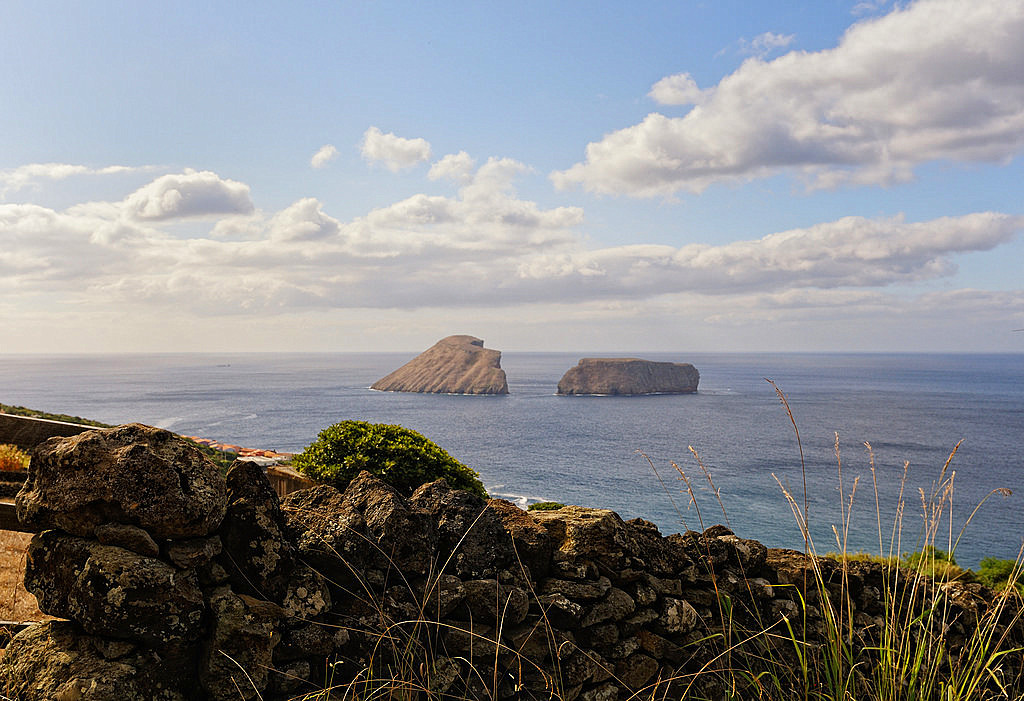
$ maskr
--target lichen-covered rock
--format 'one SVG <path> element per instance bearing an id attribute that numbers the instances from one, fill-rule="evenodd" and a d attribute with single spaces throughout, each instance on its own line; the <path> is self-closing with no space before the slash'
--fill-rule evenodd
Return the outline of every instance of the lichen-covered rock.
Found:
<path id="1" fill-rule="evenodd" d="M 173 655 L 159 655 L 150 650 L 116 645 L 82 632 L 74 623 L 67 621 L 49 621 L 26 628 L 9 642 L 0 664 L 0 696 L 19 701 L 184 701 L 193 698 L 193 675 L 181 672 L 191 667 L 190 658 Z"/>
<path id="2" fill-rule="evenodd" d="M 422 510 L 415 508 L 395 490 L 367 472 L 361 472 L 349 485 L 344 494 L 331 486 L 322 485 L 288 495 L 282 501 L 282 509 L 288 515 L 290 535 L 296 540 L 301 557 L 331 580 L 339 584 L 371 576 L 373 572 L 399 571 L 408 576 L 423 575 L 432 569 L 437 537 L 435 524 Z"/>
<path id="3" fill-rule="evenodd" d="M 222 552 L 223 548 L 221 539 L 216 535 L 210 537 L 173 541 L 167 545 L 167 557 L 176 566 L 181 569 L 191 569 L 204 567 Z"/>
<path id="4" fill-rule="evenodd" d="M 489 624 L 501 623 L 503 627 L 519 624 L 525 619 L 529 609 L 529 597 L 526 592 L 516 587 L 499 583 L 493 579 L 472 580 L 463 582 L 464 602 L 473 619 Z"/>
<path id="5" fill-rule="evenodd" d="M 583 606 L 558 593 L 542 594 L 537 596 L 537 603 L 541 609 L 543 617 L 549 625 L 562 630 L 574 631 L 580 627 L 580 622 L 584 614 Z"/>
<path id="6" fill-rule="evenodd" d="M 18 515 L 23 522 L 39 530 L 57 528 L 79 536 L 92 537 L 97 526 L 109 523 L 137 525 L 156 538 L 179 538 L 208 535 L 220 525 L 226 507 L 226 490 L 224 480 L 217 467 L 193 444 L 167 431 L 138 424 L 127 424 L 116 428 L 87 431 L 71 437 L 49 439 L 33 451 L 29 478 L 16 499 Z"/>
<path id="7" fill-rule="evenodd" d="M 643 653 L 637 653 L 615 664 L 615 677 L 624 684 L 629 690 L 639 690 L 652 678 L 659 668 L 657 660 Z"/>
<path id="8" fill-rule="evenodd" d="M 120 547 L 104 545 L 56 531 L 46 531 L 34 536 L 29 546 L 25 579 L 26 588 L 37 598 L 41 610 L 48 614 L 75 620 L 88 633 L 160 646 L 178 640 L 194 640 L 201 634 L 205 607 L 195 572 L 180 570 L 158 559 L 143 556 Z"/>
<path id="9" fill-rule="evenodd" d="M 487 508 L 498 516 L 504 531 L 508 534 L 516 557 L 515 562 L 510 565 L 513 569 L 521 566 L 526 568 L 525 577 L 535 581 L 546 576 L 549 570 L 551 557 L 551 544 L 546 529 L 535 520 L 525 511 L 507 500 L 491 498 L 487 502 Z"/>
<path id="10" fill-rule="evenodd" d="M 280 637 L 275 634 L 278 622 L 285 614 L 281 608 L 269 602 L 234 594 L 228 586 L 213 590 L 209 598 L 212 622 L 210 637 L 204 643 L 204 649 L 200 665 L 199 678 L 203 689 L 212 701 L 222 701 L 258 698 L 267 686 L 269 672 L 272 668 L 273 649 Z"/>
<path id="11" fill-rule="evenodd" d="M 557 510 L 532 512 L 531 516 L 547 530 L 553 549 L 554 561 L 592 561 L 607 570 L 620 571 L 636 563 L 632 562 L 638 553 L 646 553 L 643 540 L 653 540 L 643 531 L 627 525 L 615 512 L 605 509 L 597 509 L 574 506 L 568 506 Z M 638 539 L 638 534 L 644 537 Z"/>
<path id="12" fill-rule="evenodd" d="M 447 617 L 462 603 L 466 593 L 462 580 L 452 574 L 443 573 L 429 581 L 427 587 L 426 594 L 423 598 L 423 614 L 428 620 L 438 621 Z"/>
<path id="13" fill-rule="evenodd" d="M 376 552 L 392 566 L 407 575 L 422 575 L 433 569 L 437 537 L 434 521 L 410 500 L 405 499 L 399 492 L 367 472 L 362 472 L 345 490 L 345 502 L 351 508 L 361 514 L 369 534 L 373 540 Z"/>
<path id="14" fill-rule="evenodd" d="M 611 581 L 606 577 L 602 577 L 594 581 L 585 581 L 581 582 L 554 578 L 549 578 L 541 581 L 538 591 L 545 595 L 562 595 L 572 600 L 580 602 L 591 602 L 602 598 L 611 587 Z"/>
<path id="15" fill-rule="evenodd" d="M 292 571 L 286 582 L 285 591 L 279 603 L 288 615 L 304 620 L 312 619 L 324 613 L 330 609 L 332 600 L 327 582 L 322 575 L 303 563 L 299 563 Z"/>
<path id="16" fill-rule="evenodd" d="M 349 641 L 348 631 L 337 626 L 291 618 L 285 618 L 280 622 L 279 631 L 281 636 L 279 644 L 274 648 L 273 655 L 275 662 L 285 662 L 310 657 L 326 659 L 339 647 Z"/>
<path id="17" fill-rule="evenodd" d="M 634 612 L 636 608 L 634 600 L 624 591 L 613 587 L 607 593 L 603 599 L 591 606 L 581 621 L 583 627 L 591 626 L 606 620 L 621 621 Z"/>
<path id="18" fill-rule="evenodd" d="M 98 542 L 105 545 L 115 545 L 147 557 L 157 557 L 161 550 L 152 537 L 143 529 L 126 524 L 109 523 L 97 526 L 94 533 Z"/>
<path id="19" fill-rule="evenodd" d="M 661 629 L 670 634 L 683 634 L 688 632 L 696 626 L 699 616 L 691 604 L 684 600 L 667 597 L 662 601 L 661 616 L 657 619 Z"/>
<path id="20" fill-rule="evenodd" d="M 224 548 L 221 563 L 229 573 L 234 591 L 278 602 L 282 600 L 288 585 L 287 579 L 296 565 L 294 548 L 286 535 L 285 517 L 280 508 L 279 498 L 270 483 L 262 467 L 252 462 L 236 460 L 229 469 L 227 475 L 228 504 L 223 522 L 218 532 Z"/>
<path id="21" fill-rule="evenodd" d="M 513 538 L 505 529 L 506 515 L 488 506 L 489 502 L 465 491 L 452 489 L 442 479 L 420 486 L 410 498 L 409 503 L 429 515 L 431 522 L 437 522 L 438 551 L 446 554 L 445 560 L 439 564 L 447 571 L 467 579 L 499 578 L 518 579 L 523 577 L 513 545 Z"/>
<path id="22" fill-rule="evenodd" d="M 281 501 L 281 507 L 287 518 L 287 534 L 296 544 L 299 557 L 332 580 L 340 583 L 348 581 L 359 576 L 368 545 L 365 540 L 366 528 L 365 519 L 346 504 L 342 492 L 330 485 L 318 485 L 309 489 L 302 490 L 286 495 Z"/>

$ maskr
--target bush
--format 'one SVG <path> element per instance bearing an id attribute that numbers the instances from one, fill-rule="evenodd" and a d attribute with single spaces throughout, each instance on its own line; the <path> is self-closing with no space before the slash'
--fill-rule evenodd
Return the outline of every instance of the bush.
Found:
<path id="1" fill-rule="evenodd" d="M 11 444 L 0 444 L 0 471 L 17 471 L 29 469 L 30 455 L 16 446 Z"/>
<path id="2" fill-rule="evenodd" d="M 950 581 L 962 577 L 966 572 L 957 565 L 955 558 L 945 551 L 930 545 L 925 545 L 922 551 L 902 555 L 902 559 L 905 566 L 917 572 L 925 575 L 937 581 Z"/>
<path id="3" fill-rule="evenodd" d="M 994 590 L 999 591 L 1007 587 L 1010 579 L 1015 575 L 1016 562 L 1014 560 L 991 557 L 986 557 L 981 560 L 976 576 L 977 581 Z M 1015 581 L 1016 588 L 1024 595 L 1024 583 Z"/>
<path id="4" fill-rule="evenodd" d="M 563 508 L 565 505 L 559 502 L 548 501 L 544 502 L 540 502 L 528 505 L 527 510 L 530 511 L 542 511 L 557 510 Z"/>
<path id="5" fill-rule="evenodd" d="M 321 431 L 317 439 L 293 459 L 292 464 L 301 472 L 314 479 L 343 489 L 363 470 L 372 473 L 407 496 L 422 484 L 443 478 L 451 487 L 464 490 L 487 499 L 487 494 L 476 472 L 456 460 L 440 447 L 420 434 L 401 426 L 348 420 L 333 425 Z"/>

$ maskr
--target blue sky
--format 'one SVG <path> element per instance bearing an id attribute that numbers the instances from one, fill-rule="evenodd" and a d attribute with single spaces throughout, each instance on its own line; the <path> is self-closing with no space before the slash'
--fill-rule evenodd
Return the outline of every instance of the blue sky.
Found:
<path id="1" fill-rule="evenodd" d="M 0 346 L 6 352 L 292 350 L 418 350 L 451 333 L 471 333 L 504 350 L 675 351 L 1024 351 L 1024 268 L 1021 154 L 1024 136 L 1024 6 L 1017 0 L 820 1 L 815 2 L 463 3 L 331 2 L 246 4 L 63 2 L 5 4 L 0 67 L 0 316 L 9 330 Z"/>

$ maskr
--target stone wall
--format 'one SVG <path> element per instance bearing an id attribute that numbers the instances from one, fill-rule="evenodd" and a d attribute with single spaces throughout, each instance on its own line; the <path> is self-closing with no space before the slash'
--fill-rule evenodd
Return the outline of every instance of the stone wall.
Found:
<path id="1" fill-rule="evenodd" d="M 72 436 L 92 428 L 82 425 L 39 418 L 0 413 L 0 444 L 13 444 L 24 450 L 31 450 L 48 438 L 56 436 L 63 437 Z"/>
<path id="2" fill-rule="evenodd" d="M 877 565 L 856 562 L 845 571 L 836 564 L 740 538 L 723 526 L 665 537 L 649 521 L 624 521 L 612 511 L 574 507 L 528 514 L 505 500 L 486 501 L 434 481 L 405 496 L 364 472 L 344 492 L 322 485 L 278 498 L 259 466 L 237 461 L 225 478 L 192 446 L 162 430 L 130 425 L 43 444 L 34 453 L 30 478 L 18 499 L 19 516 L 42 530 L 31 544 L 25 583 L 47 613 L 67 619 L 35 625 L 13 638 L 0 665 L 0 693 L 23 701 L 63 699 L 295 699 L 331 686 L 346 695 L 360 694 L 362 679 L 395 679 L 393 692 L 404 698 L 431 693 L 466 698 L 614 701 L 632 696 L 722 698 L 728 676 L 718 672 L 768 654 L 796 663 L 786 622 L 812 659 L 825 635 L 822 598 L 814 584 L 815 565 L 835 601 L 848 601 L 855 641 L 870 646 L 886 623 L 881 593 L 892 577 Z M 963 645 L 994 595 L 977 585 L 934 586 L 902 580 L 906 595 L 934 602 L 940 591 L 949 645 Z M 768 629 L 782 641 L 770 651 L 748 634 Z M 1010 641 L 1024 639 L 1018 619 L 1011 619 Z"/>

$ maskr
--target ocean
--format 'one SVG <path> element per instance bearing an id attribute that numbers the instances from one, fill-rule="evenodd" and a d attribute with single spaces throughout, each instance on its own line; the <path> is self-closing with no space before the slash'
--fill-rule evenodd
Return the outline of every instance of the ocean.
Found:
<path id="1" fill-rule="evenodd" d="M 957 540 L 956 560 L 974 568 L 982 557 L 1015 558 L 1024 534 L 1024 355 L 870 354 L 629 354 L 650 359 L 693 363 L 702 375 L 697 394 L 632 397 L 559 397 L 554 394 L 559 377 L 587 353 L 506 353 L 502 357 L 511 395 L 486 397 L 385 393 L 368 390 L 369 385 L 416 354 L 252 354 L 0 355 L 0 402 L 114 423 L 136 421 L 247 447 L 298 452 L 323 428 L 344 418 L 399 424 L 421 432 L 478 472 L 490 494 L 525 504 L 546 500 L 614 509 L 624 518 L 641 517 L 656 523 L 664 534 L 725 522 L 739 535 L 776 547 L 803 548 L 803 539 L 786 494 L 803 510 L 805 489 L 811 534 L 818 552 L 838 549 L 833 525 L 850 550 L 909 552 L 917 549 L 923 528 L 922 495 L 931 496 L 950 452 L 963 441 L 946 474 L 954 476 L 951 503 L 941 518 L 939 547 Z M 786 394 L 802 441 L 805 471 L 792 424 L 768 378 Z M 901 484 L 905 506 L 897 545 L 891 545 Z M 989 496 L 958 537 L 971 512 L 995 488 L 1010 488 L 1012 496 Z M 855 485 L 848 529 L 842 518 Z M 865 441 L 874 448 L 874 478 Z M 691 494 L 673 462 L 689 480 Z"/>

